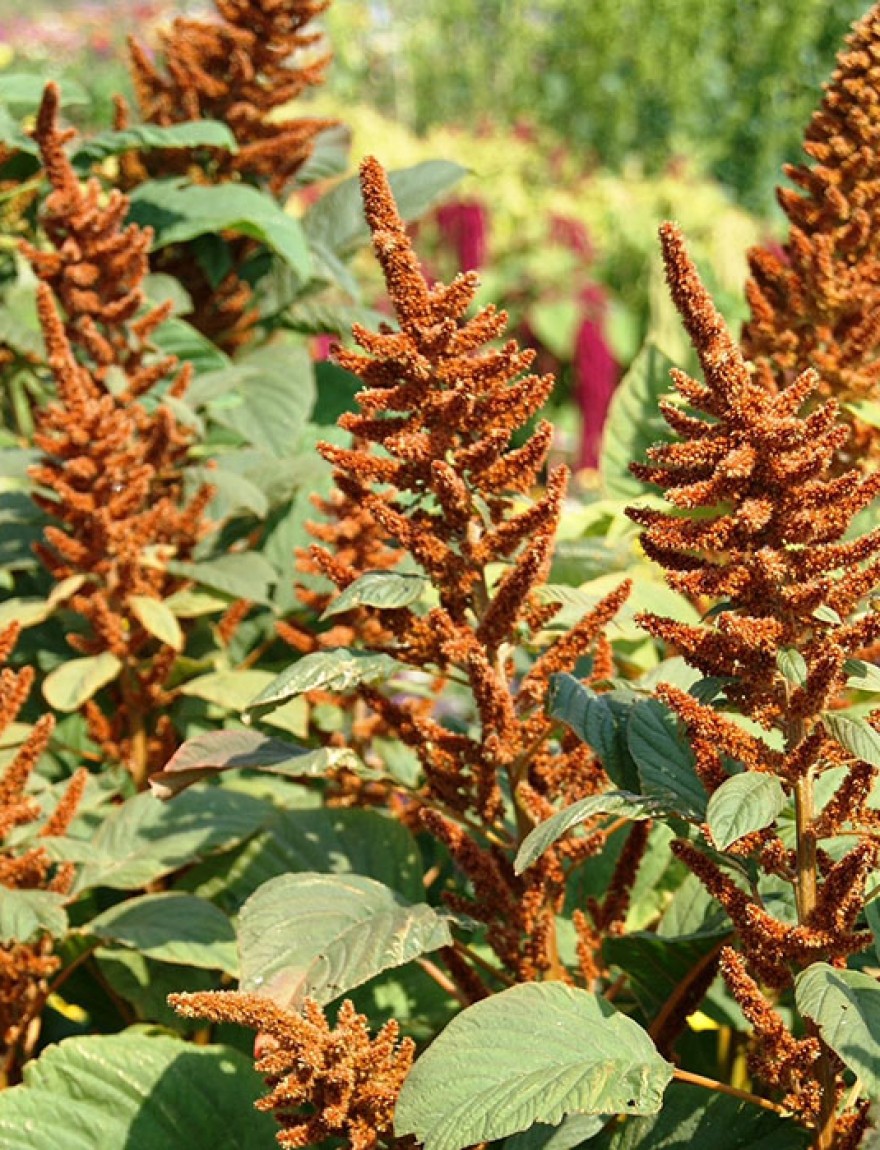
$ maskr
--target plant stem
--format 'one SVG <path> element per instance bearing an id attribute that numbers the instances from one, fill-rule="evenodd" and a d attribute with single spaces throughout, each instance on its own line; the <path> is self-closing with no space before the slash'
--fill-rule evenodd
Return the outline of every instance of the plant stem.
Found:
<path id="1" fill-rule="evenodd" d="M 782 1114 L 786 1113 L 782 1107 L 769 1100 L 713 1079 L 678 1068 L 674 1069 L 673 1076 L 675 1080 L 689 1083 L 731 1096 L 771 1111 Z"/>
<path id="2" fill-rule="evenodd" d="M 796 846 L 796 878 L 795 891 L 799 924 L 807 926 L 816 906 L 818 869 L 814 820 L 815 815 L 813 775 L 811 766 L 795 784 Z M 815 1150 L 833 1150 L 835 1142 L 836 1108 L 835 1074 L 831 1064 L 828 1051 L 814 1023 L 806 1020 L 806 1031 L 819 1040 L 821 1052 L 816 1064 L 815 1074 L 821 1089 L 821 1107 L 816 1129 Z M 791 726 L 787 743 L 789 747 L 796 747 L 805 737 L 804 723 L 797 719 Z"/>

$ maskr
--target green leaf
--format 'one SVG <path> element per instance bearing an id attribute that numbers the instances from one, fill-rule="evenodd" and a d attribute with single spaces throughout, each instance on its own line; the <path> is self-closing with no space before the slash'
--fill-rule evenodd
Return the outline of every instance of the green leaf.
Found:
<path id="1" fill-rule="evenodd" d="M 307 655 L 274 679 L 246 708 L 252 715 L 264 709 L 270 709 L 298 695 L 315 690 L 343 693 L 359 685 L 388 679 L 400 668 L 400 664 L 388 655 L 344 648 L 336 648 Z"/>
<path id="2" fill-rule="evenodd" d="M 262 1081 L 252 1068 L 252 1057 L 228 1047 L 193 1045 L 168 1036 L 133 1031 L 115 1035 L 75 1037 L 50 1047 L 24 1068 L 24 1084 L 0 1093 L 0 1144 L 6 1150 L 148 1150 L 191 1150 L 195 1145 L 211 1147 L 215 1150 L 277 1150 L 274 1135 L 277 1127 L 271 1115 L 254 1111 L 254 1102 L 264 1091 Z"/>
<path id="3" fill-rule="evenodd" d="M 547 705 L 550 716 L 564 722 L 592 748 L 614 783 L 624 791 L 634 792 L 640 788 L 636 765 L 627 747 L 626 728 L 633 703 L 631 699 L 623 701 L 613 693 L 598 695 L 570 674 L 552 675 Z"/>
<path id="4" fill-rule="evenodd" d="M 238 974 L 234 929 L 226 915 L 211 903 L 194 895 L 177 892 L 165 892 L 128 899 L 105 911 L 82 927 L 85 932 L 99 939 L 137 950 L 149 957 L 169 962 L 209 969 L 219 969 L 234 975 Z"/>
<path id="5" fill-rule="evenodd" d="M 131 595 L 128 599 L 128 603 L 135 618 L 139 621 L 146 631 L 163 643 L 179 652 L 184 647 L 184 637 L 178 620 L 165 602 L 147 596 Z"/>
<path id="6" fill-rule="evenodd" d="M 655 344 L 648 342 L 639 353 L 613 395 L 605 424 L 600 452 L 599 471 L 605 492 L 610 496 L 627 499 L 654 491 L 653 486 L 643 484 L 632 475 L 629 469 L 630 462 L 644 460 L 647 448 L 659 442 L 669 441 L 673 436 L 659 412 L 658 400 L 670 391 L 669 371 L 675 365 Z"/>
<path id="7" fill-rule="evenodd" d="M 16 889 L 3 886 L 0 896 L 0 944 L 14 941 L 27 942 L 45 932 L 56 938 L 63 937 L 67 931 L 67 917 L 64 907 L 65 897 L 57 892 L 35 889 Z"/>
<path id="8" fill-rule="evenodd" d="M 142 150 L 155 148 L 168 149 L 185 149 L 206 147 L 222 149 L 232 153 L 237 152 L 238 148 L 234 135 L 225 123 L 204 119 L 163 126 L 145 124 L 121 130 L 105 131 L 92 137 L 76 149 L 72 158 L 74 165 L 86 166 L 99 162 L 108 157 L 132 150 Z"/>
<path id="9" fill-rule="evenodd" d="M 411 832 L 397 820 L 377 810 L 365 809 L 322 809 L 279 811 L 231 860 L 226 856 L 208 861 L 184 879 L 186 887 L 215 902 L 229 914 L 236 914 L 247 899 L 263 884 L 283 874 L 309 872 L 367 877 L 395 890 L 409 902 L 416 903 L 424 898 L 423 867 L 419 848 Z"/>
<path id="10" fill-rule="evenodd" d="M 116 679 L 123 666 L 118 657 L 108 651 L 97 655 L 70 660 L 58 666 L 47 675 L 42 688 L 45 699 L 53 709 L 64 712 L 72 712 L 79 708 L 104 686 Z"/>
<path id="11" fill-rule="evenodd" d="M 313 205 L 303 218 L 303 227 L 310 241 L 326 246 L 333 253 L 348 254 L 369 241 L 369 231 L 364 217 L 359 182 L 355 176 L 340 183 Z M 390 172 L 389 179 L 399 213 L 404 220 L 409 222 L 418 218 L 467 174 L 468 170 L 455 163 L 442 160 L 429 160 L 410 167 Z"/>
<path id="12" fill-rule="evenodd" d="M 717 849 L 723 851 L 745 835 L 769 826 L 777 817 L 785 805 L 786 796 L 778 777 L 761 772 L 747 771 L 728 778 L 709 798 L 705 817 Z"/>
<path id="13" fill-rule="evenodd" d="M 663 811 L 661 805 L 654 799 L 622 791 L 613 791 L 602 794 L 589 796 L 570 805 L 536 826 L 523 840 L 514 863 L 515 872 L 519 874 L 529 867 L 569 830 L 602 814 L 610 814 L 638 821 L 652 818 Z"/>
<path id="14" fill-rule="evenodd" d="M 226 469 L 222 456 L 217 467 L 191 467 L 186 470 L 187 491 L 194 493 L 197 488 L 203 485 L 213 487 L 214 493 L 207 516 L 217 522 L 222 522 L 238 514 L 247 513 L 263 519 L 268 513 L 270 506 L 267 496 L 258 486 L 246 477 Z"/>
<path id="15" fill-rule="evenodd" d="M 253 698 L 255 693 L 261 691 L 275 680 L 271 672 L 251 668 L 211 672 L 188 681 L 180 687 L 181 694 L 198 698 L 230 712 L 241 712 Z"/>
<path id="16" fill-rule="evenodd" d="M 652 1113 L 658 1110 L 673 1068 L 660 1057 L 646 1032 L 599 996 L 555 982 L 518 985 L 477 1003 L 461 1012 L 417 1061 L 405 1081 L 395 1110 L 395 1132 L 399 1138 L 413 1133 L 427 1150 L 456 1150 L 515 1134 L 539 1122 L 556 1125 L 569 1114 Z"/>
<path id="17" fill-rule="evenodd" d="M 416 602 L 422 595 L 429 582 L 424 576 L 380 570 L 366 572 L 347 586 L 322 614 L 322 620 L 361 606 L 390 609 L 406 607 Z"/>
<path id="18" fill-rule="evenodd" d="M 706 815 L 708 796 L 695 771 L 693 753 L 687 741 L 680 732 L 675 715 L 656 698 L 637 701 L 631 712 L 627 729 L 627 746 L 637 765 L 642 793 L 657 798 L 684 817 L 702 822 Z"/>
<path id="19" fill-rule="evenodd" d="M 836 713 L 824 713 L 821 718 L 824 725 L 835 739 L 856 758 L 880 768 L 880 735 L 865 718 L 854 718 Z"/>
<path id="20" fill-rule="evenodd" d="M 138 794 L 111 810 L 92 836 L 90 861 L 81 869 L 76 882 L 77 891 L 100 885 L 122 890 L 142 888 L 156 879 L 217 851 L 230 848 L 253 834 L 273 816 L 273 807 L 267 802 L 217 787 L 204 787 L 181 794 L 171 803 L 161 803 L 149 793 Z"/>
<path id="21" fill-rule="evenodd" d="M 176 317 L 171 317 L 151 335 L 151 342 L 167 355 L 174 355 L 183 363 L 191 363 L 196 377 L 212 372 L 226 369 L 230 362 L 229 358 L 189 323 Z M 191 385 L 186 394 L 187 402 L 190 398 L 190 392 L 195 392 L 195 386 Z"/>
<path id="22" fill-rule="evenodd" d="M 281 459 L 288 459 L 299 442 L 303 426 L 307 421 L 315 399 L 314 375 L 308 349 L 300 342 L 287 342 L 262 348 L 240 359 L 225 373 L 235 380 L 223 398 L 208 405 L 208 410 L 215 421 L 233 430 L 251 444 Z M 222 382 L 216 373 L 213 381 L 218 384 Z"/>
<path id="23" fill-rule="evenodd" d="M 792 647 L 784 647 L 777 652 L 777 665 L 784 678 L 790 683 L 796 686 L 803 686 L 807 679 L 808 669 L 806 662 L 800 651 Z"/>
<path id="24" fill-rule="evenodd" d="M 153 792 L 159 799 L 166 799 L 197 782 L 218 772 L 233 769 L 257 769 L 294 777 L 325 777 L 331 768 L 339 766 L 357 769 L 359 761 L 354 753 L 346 748 L 308 748 L 296 746 L 251 730 L 210 731 L 186 741 L 161 771 L 152 775 L 149 781 Z"/>
<path id="25" fill-rule="evenodd" d="M 0 101 L 22 112 L 35 111 L 41 103 L 47 82 L 46 78 L 40 75 L 28 72 L 11 72 L 0 75 Z M 65 108 L 76 105 L 88 105 L 91 101 L 85 88 L 72 79 L 65 79 L 59 91 L 60 108 Z"/>
<path id="26" fill-rule="evenodd" d="M 795 997 L 798 1011 L 815 1022 L 824 1041 L 861 1080 L 865 1093 L 874 1100 L 880 1099 L 880 984 L 874 977 L 855 971 L 836 969 L 825 963 L 814 963 L 795 978 Z"/>
<path id="27" fill-rule="evenodd" d="M 129 219 L 141 226 L 154 228 L 153 251 L 172 244 L 184 243 L 198 236 L 226 231 L 246 235 L 263 243 L 278 254 L 305 283 L 311 272 L 311 260 L 302 227 L 294 217 L 288 214 L 267 194 L 245 184 L 225 184 L 221 186 L 192 185 L 176 180 L 156 180 L 142 183 L 131 193 Z"/>
<path id="28" fill-rule="evenodd" d="M 847 659 L 844 663 L 844 670 L 848 676 L 846 686 L 851 689 L 869 692 L 880 692 L 880 668 L 872 663 L 868 663 L 858 659 Z"/>
<path id="29" fill-rule="evenodd" d="M 284 1007 L 297 1008 L 308 995 L 325 1005 L 388 968 L 400 966 L 425 953 L 453 943 L 447 919 L 425 903 L 410 905 L 388 887 L 359 875 L 340 876 L 307 873 L 282 875 L 261 886 L 242 907 L 238 927 L 242 990 L 263 992 Z"/>
<path id="30" fill-rule="evenodd" d="M 269 604 L 269 588 L 277 578 L 274 568 L 263 556 L 255 551 L 230 553 L 214 559 L 194 562 L 170 561 L 166 565 L 169 572 L 182 578 L 192 580 L 200 585 L 233 597 L 263 604 Z"/>
<path id="31" fill-rule="evenodd" d="M 25 598 L 12 598 L 0 603 L 0 628 L 4 628 L 12 623 L 16 623 L 23 629 L 43 623 L 52 613 L 54 607 L 46 599 L 29 597 Z"/>
<path id="32" fill-rule="evenodd" d="M 179 618 L 195 618 L 224 611 L 229 605 L 229 598 L 190 589 L 184 589 L 174 593 L 164 601 L 167 607 Z"/>
<path id="33" fill-rule="evenodd" d="M 814 610 L 812 613 L 813 618 L 823 622 L 836 625 L 842 625 L 842 620 L 838 612 L 834 609 L 827 605 L 822 605 Z"/>
<path id="34" fill-rule="evenodd" d="M 652 1116 L 627 1118 L 612 1122 L 597 1136 L 582 1145 L 582 1150 L 687 1150 L 701 1148 L 708 1150 L 806 1150 L 812 1143 L 811 1132 L 796 1123 L 764 1108 L 722 1093 L 687 1083 L 673 1082 L 665 1094 L 662 1110 Z"/>

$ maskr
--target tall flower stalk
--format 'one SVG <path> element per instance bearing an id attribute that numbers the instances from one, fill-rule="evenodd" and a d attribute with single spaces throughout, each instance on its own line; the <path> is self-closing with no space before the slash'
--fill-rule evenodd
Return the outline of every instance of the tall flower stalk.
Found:
<path id="1" fill-rule="evenodd" d="M 36 553 L 54 581 L 69 581 L 68 605 L 82 622 L 67 638 L 72 649 L 84 656 L 106 656 L 109 705 L 84 704 L 91 734 L 107 758 L 124 762 L 140 783 L 175 745 L 168 718 L 161 714 L 164 686 L 178 652 L 174 644 L 158 639 L 145 624 L 144 601 L 161 601 L 181 584 L 164 568 L 167 558 L 187 558 L 206 527 L 202 516 L 211 491 L 204 487 L 189 502 L 183 498 L 183 470 L 191 437 L 162 398 L 183 396 L 191 374 L 172 357 L 155 353 L 149 338 L 169 314 L 169 307 L 146 308 L 142 282 L 148 271 L 149 230 L 124 224 L 128 201 L 118 191 L 105 198 L 96 180 L 80 184 L 63 148 L 67 135 L 57 126 L 58 90 L 49 84 L 40 109 L 35 135 L 52 191 L 46 201 L 43 223 L 51 248 L 26 248 L 38 277 L 38 312 L 58 398 L 37 413 L 34 443 L 41 455 L 31 474 L 39 488 L 35 499 L 50 519 Z"/>
<path id="2" fill-rule="evenodd" d="M 701 780 L 710 796 L 729 778 L 730 763 L 777 778 L 795 806 L 796 844 L 791 850 L 773 823 L 734 842 L 728 850 L 791 886 L 796 922 L 781 921 L 767 908 L 758 887 L 746 891 L 695 841 L 679 840 L 672 848 L 722 904 L 736 929 L 738 946 L 723 950 L 720 970 L 754 1029 L 753 1073 L 783 1094 L 785 1105 L 814 1126 L 819 1150 L 856 1144 L 865 1120 L 865 1105 L 839 1113 L 844 1087 L 841 1064 L 811 1022 L 804 1037 L 792 1035 L 771 1003 L 791 986 L 797 974 L 818 961 L 840 966 L 868 945 L 871 936 L 857 927 L 866 884 L 880 854 L 869 796 L 877 772 L 830 711 L 846 684 L 851 658 L 880 635 L 880 615 L 863 604 L 880 579 L 880 531 L 845 539 L 852 518 L 880 492 L 880 475 L 865 478 L 855 468 L 836 475 L 836 463 L 849 434 L 834 400 L 814 401 L 820 379 L 810 368 L 779 389 L 769 388 L 764 374 L 753 377 L 697 275 L 676 226 L 664 225 L 661 237 L 670 291 L 699 356 L 705 382 L 672 372 L 678 399 L 660 404 L 676 441 L 650 449 L 650 463 L 634 465 L 635 475 L 662 488 L 670 509 L 630 509 L 630 516 L 643 527 L 642 544 L 675 589 L 716 606 L 705 622 L 693 626 L 649 613 L 640 618 L 649 633 L 679 651 L 698 671 L 723 681 L 728 711 L 723 713 L 670 684 L 657 691 L 687 729 Z M 828 770 L 845 768 L 831 800 L 819 810 L 816 786 Z M 830 856 L 821 843 L 845 829 L 854 846 L 840 858 Z M 777 736 L 781 749 L 741 727 L 737 713 Z M 870 735 L 873 720 L 861 723 Z"/>
<path id="3" fill-rule="evenodd" d="M 380 165 L 369 158 L 360 169 L 365 212 L 399 328 L 353 329 L 358 349 L 337 349 L 336 361 L 363 381 L 356 412 L 342 416 L 339 424 L 355 438 L 351 448 L 321 444 L 342 498 L 371 518 L 374 532 L 413 561 L 432 586 L 436 604 L 423 612 L 409 606 L 380 611 L 381 627 L 367 637 L 369 647 L 434 676 L 430 702 L 369 687 L 360 688 L 359 697 L 418 758 L 425 781 L 413 796 L 422 826 L 446 845 L 472 887 L 472 895 L 449 895 L 451 903 L 486 924 L 488 941 L 514 978 L 567 977 L 556 950 L 555 914 L 561 905 L 567 869 L 600 846 L 604 836 L 551 850 L 525 877 L 515 876 L 512 861 L 517 845 L 558 799 L 573 801 L 604 786 L 604 775 L 590 752 L 571 737 L 559 737 L 544 712 L 550 674 L 571 669 L 591 653 L 595 681 L 610 674 L 610 648 L 601 631 L 627 596 L 626 584 L 605 598 L 570 632 L 540 651 L 542 634 L 559 607 L 540 596 L 549 572 L 555 533 L 569 478 L 564 467 L 551 472 L 540 498 L 528 498 L 546 460 L 553 429 L 542 420 L 518 447 L 511 440 L 548 398 L 554 379 L 527 374 L 534 355 L 511 340 L 498 345 L 507 317 L 490 306 L 468 316 L 478 282 L 473 272 L 460 275 L 448 286 L 426 283 Z M 443 687 L 454 681 L 467 689 L 474 708 L 474 726 L 465 732 L 443 723 Z M 363 571 L 350 569 L 338 551 L 315 545 L 311 561 L 342 591 Z M 537 649 L 537 656 L 524 671 L 522 659 Z"/>
<path id="4" fill-rule="evenodd" d="M 877 199 L 880 110 L 877 95 L 880 78 L 880 5 L 875 4 L 855 26 L 820 106 L 807 129 L 804 148 L 810 163 L 786 166 L 785 173 L 795 186 L 779 188 L 778 199 L 791 225 L 785 248 L 759 247 L 750 251 L 751 278 L 746 288 L 751 314 L 742 336 L 745 356 L 755 361 L 764 378 L 782 389 L 808 366 L 819 372 L 816 397 L 836 396 L 852 429 L 852 438 L 837 449 L 840 467 L 868 458 L 875 464 L 880 450 L 876 412 L 870 407 L 880 399 L 880 292 L 876 272 L 880 243 L 880 214 Z"/>

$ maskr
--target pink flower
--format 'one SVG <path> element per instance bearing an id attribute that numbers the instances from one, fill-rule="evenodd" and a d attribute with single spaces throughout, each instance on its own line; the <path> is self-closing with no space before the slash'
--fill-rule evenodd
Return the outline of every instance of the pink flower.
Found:
<path id="1" fill-rule="evenodd" d="M 487 257 L 488 237 L 488 217 L 485 207 L 477 200 L 455 200 L 440 207 L 437 212 L 437 221 L 442 237 L 454 248 L 460 271 L 476 270 L 484 265 Z"/>
<path id="2" fill-rule="evenodd" d="M 600 444 L 607 411 L 619 377 L 619 368 L 608 344 L 604 329 L 604 323 L 607 310 L 607 298 L 600 285 L 589 285 L 580 296 L 584 306 L 584 315 L 577 334 L 574 357 L 575 390 L 582 419 L 581 439 L 578 465 L 582 468 L 594 468 L 598 466 Z"/>

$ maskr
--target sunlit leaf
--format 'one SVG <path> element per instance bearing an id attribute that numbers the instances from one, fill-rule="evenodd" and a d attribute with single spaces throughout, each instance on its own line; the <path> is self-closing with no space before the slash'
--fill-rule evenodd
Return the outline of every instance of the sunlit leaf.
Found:
<path id="1" fill-rule="evenodd" d="M 477 1003 L 461 1012 L 416 1062 L 404 1084 L 395 1112 L 395 1133 L 400 1137 L 413 1133 L 427 1150 L 458 1150 L 512 1135 L 540 1122 L 555 1126 L 570 1114 L 650 1114 L 658 1110 L 673 1069 L 659 1054 L 645 1031 L 599 996 L 555 982 L 520 984 Z"/>

